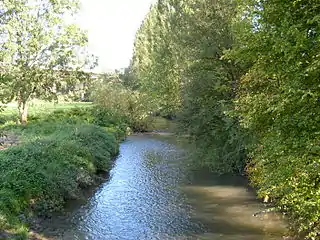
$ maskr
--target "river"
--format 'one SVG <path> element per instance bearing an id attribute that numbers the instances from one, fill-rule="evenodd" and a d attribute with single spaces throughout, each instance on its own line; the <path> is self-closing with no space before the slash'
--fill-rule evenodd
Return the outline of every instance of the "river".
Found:
<path id="1" fill-rule="evenodd" d="M 116 160 L 108 178 L 101 186 L 90 193 L 88 199 L 82 202 L 74 202 L 68 209 L 66 215 L 53 218 L 48 222 L 44 232 L 48 239 L 75 240 L 153 240 L 201 239 L 248 240 L 281 240 L 285 230 L 285 224 L 281 216 L 274 214 L 262 214 L 256 217 L 252 214 L 264 208 L 256 199 L 254 193 L 248 186 L 247 182 L 244 178 L 228 176 L 219 177 L 207 171 L 196 170 L 188 159 L 187 152 L 181 147 L 166 139 L 148 135 L 129 136 L 120 146 L 120 154 Z"/>

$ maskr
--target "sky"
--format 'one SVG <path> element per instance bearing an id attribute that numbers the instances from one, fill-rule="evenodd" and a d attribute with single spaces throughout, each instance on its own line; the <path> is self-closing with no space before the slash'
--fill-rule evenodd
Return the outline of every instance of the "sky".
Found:
<path id="1" fill-rule="evenodd" d="M 80 15 L 79 13 L 78 22 L 82 28 L 88 30 L 89 42 L 89 52 L 99 57 L 99 65 L 94 71 L 101 72 L 128 67 L 132 54 L 135 34 L 141 24 L 142 21 L 149 10 L 151 5 L 154 0 L 81 0 L 82 5 Z"/>

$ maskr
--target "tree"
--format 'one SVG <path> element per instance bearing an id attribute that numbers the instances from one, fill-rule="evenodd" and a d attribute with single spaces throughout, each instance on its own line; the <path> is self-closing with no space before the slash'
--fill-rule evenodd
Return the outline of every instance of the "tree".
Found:
<path id="1" fill-rule="evenodd" d="M 218 172 L 240 172 L 244 171 L 245 161 L 244 138 L 240 128 L 238 119 L 229 113 L 234 110 L 233 100 L 236 94 L 238 80 L 240 75 L 239 70 L 233 62 L 222 58 L 224 50 L 232 48 L 233 38 L 231 27 L 232 18 L 235 14 L 235 6 L 232 2 L 216 0 L 186 0 L 182 1 L 172 0 L 159 0 L 153 6 L 137 33 L 133 61 L 133 70 L 140 85 L 140 89 L 149 93 L 159 105 L 160 110 L 164 113 L 178 114 L 183 131 L 188 133 L 193 141 L 198 147 L 198 153 L 205 164 Z"/>
<path id="2" fill-rule="evenodd" d="M 171 114 L 177 112 L 181 104 L 180 99 L 180 74 L 172 34 L 169 18 L 171 15 L 173 10 L 167 0 L 159 1 L 152 6 L 148 14 L 137 32 L 134 47 L 134 52 L 132 64 L 132 70 L 134 74 L 140 90 L 152 96 L 157 106 L 157 110 L 159 110 L 164 114 Z"/>
<path id="3" fill-rule="evenodd" d="M 250 147 L 251 162 L 248 168 L 251 180 L 259 189 L 258 193 L 262 196 L 267 194 L 281 210 L 286 212 L 290 220 L 290 227 L 293 232 L 304 237 L 308 235 L 308 239 L 318 239 L 320 231 L 320 157 L 320 139 L 319 135 L 320 123 L 320 87 L 319 83 L 320 69 L 320 5 L 318 1 L 308 0 L 270 0 L 266 1 L 254 0 L 243 0 L 239 10 L 240 15 L 235 24 L 236 41 L 230 55 L 234 60 L 239 61 L 247 70 L 241 79 L 236 104 L 241 123 L 247 132 L 251 132 L 256 140 Z"/>
<path id="4" fill-rule="evenodd" d="M 134 73 L 133 74 L 132 64 L 132 60 L 129 66 L 130 67 L 125 68 L 123 73 L 121 73 L 120 72 L 119 77 L 123 83 L 123 85 L 133 90 L 135 90 L 139 88 L 139 83 L 138 83 Z"/>
<path id="5" fill-rule="evenodd" d="M 165 108 L 179 112 L 179 119 L 183 129 L 197 147 L 198 159 L 205 160 L 205 166 L 211 166 L 212 170 L 220 172 L 241 172 L 246 169 L 252 182 L 258 189 L 258 193 L 261 197 L 268 196 L 278 208 L 287 213 L 293 233 L 308 239 L 318 239 L 320 232 L 320 114 L 320 87 L 319 83 L 320 69 L 320 1 L 305 0 L 158 0 L 153 6 L 137 33 L 132 68 L 141 91 L 145 91 Z"/>
<path id="6" fill-rule="evenodd" d="M 153 107 L 151 104 L 150 97 L 146 94 L 142 92 L 136 91 L 126 87 L 120 80 L 118 73 L 114 74 L 109 74 L 100 79 L 93 84 L 91 93 L 91 97 L 93 101 L 100 109 L 104 109 L 106 113 L 112 115 L 112 118 L 118 118 L 126 121 L 129 126 L 135 131 L 145 131 L 148 127 L 150 123 L 150 115 L 152 111 Z"/>
<path id="7" fill-rule="evenodd" d="M 28 100 L 32 97 L 41 97 L 47 99 L 51 99 L 55 97 L 58 90 L 61 85 L 61 80 L 69 81 L 74 81 L 79 73 L 77 70 L 81 69 L 84 65 L 89 63 L 86 50 L 87 38 L 86 33 L 80 29 L 77 25 L 66 23 L 66 19 L 76 13 L 79 8 L 79 2 L 71 0 L 46 0 L 42 1 L 38 0 L 24 0 L 20 1 L 4 0 L 0 2 L 0 7 L 5 13 L 4 21 L 0 23 L 0 38 L 3 42 L 0 42 L 1 61 L 2 65 L 1 70 L 3 75 L 8 76 L 2 79 L 0 85 L 2 100 L 6 102 L 14 100 L 18 101 L 20 120 L 24 125 L 27 121 L 27 106 Z"/>
<path id="8" fill-rule="evenodd" d="M 180 44 L 186 62 L 183 71 L 182 106 L 179 118 L 185 132 L 186 130 L 197 147 L 197 158 L 201 160 L 200 164 L 210 167 L 214 171 L 220 173 L 233 173 L 242 174 L 244 170 L 246 162 L 245 145 L 246 140 L 245 135 L 241 129 L 238 119 L 233 113 L 235 107 L 233 102 L 237 91 L 237 85 L 240 75 L 240 70 L 234 62 L 223 58 L 224 51 L 232 48 L 234 36 L 231 27 L 231 22 L 235 13 L 235 4 L 231 1 L 217 1 L 190 0 L 179 6 L 181 15 L 176 16 L 175 22 L 180 30 L 178 35 Z"/>

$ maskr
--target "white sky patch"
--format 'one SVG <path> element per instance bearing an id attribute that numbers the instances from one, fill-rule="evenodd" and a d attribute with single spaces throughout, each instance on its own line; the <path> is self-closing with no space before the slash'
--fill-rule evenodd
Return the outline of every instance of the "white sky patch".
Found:
<path id="1" fill-rule="evenodd" d="M 81 0 L 82 4 L 82 9 L 78 21 L 82 28 L 88 30 L 89 40 L 89 51 L 99 57 L 99 65 L 94 71 L 102 72 L 110 70 L 123 68 L 128 66 L 131 59 L 135 34 L 141 24 L 151 5 L 156 0 Z"/>

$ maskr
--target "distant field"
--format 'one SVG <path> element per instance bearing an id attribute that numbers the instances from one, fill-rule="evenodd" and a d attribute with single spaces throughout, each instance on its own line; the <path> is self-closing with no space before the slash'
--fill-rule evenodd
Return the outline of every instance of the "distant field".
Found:
<path id="1" fill-rule="evenodd" d="M 92 106 L 92 102 L 66 102 L 56 103 L 43 101 L 35 100 L 29 103 L 28 108 L 28 112 L 29 116 L 33 116 L 38 115 L 45 114 L 58 110 L 68 109 L 76 107 L 88 107 Z M 5 106 L 4 111 L 0 112 L 0 123 L 3 123 L 10 120 L 14 120 L 17 118 L 18 114 L 18 108 L 16 103 L 12 103 L 5 105 L 1 106 Z"/>

